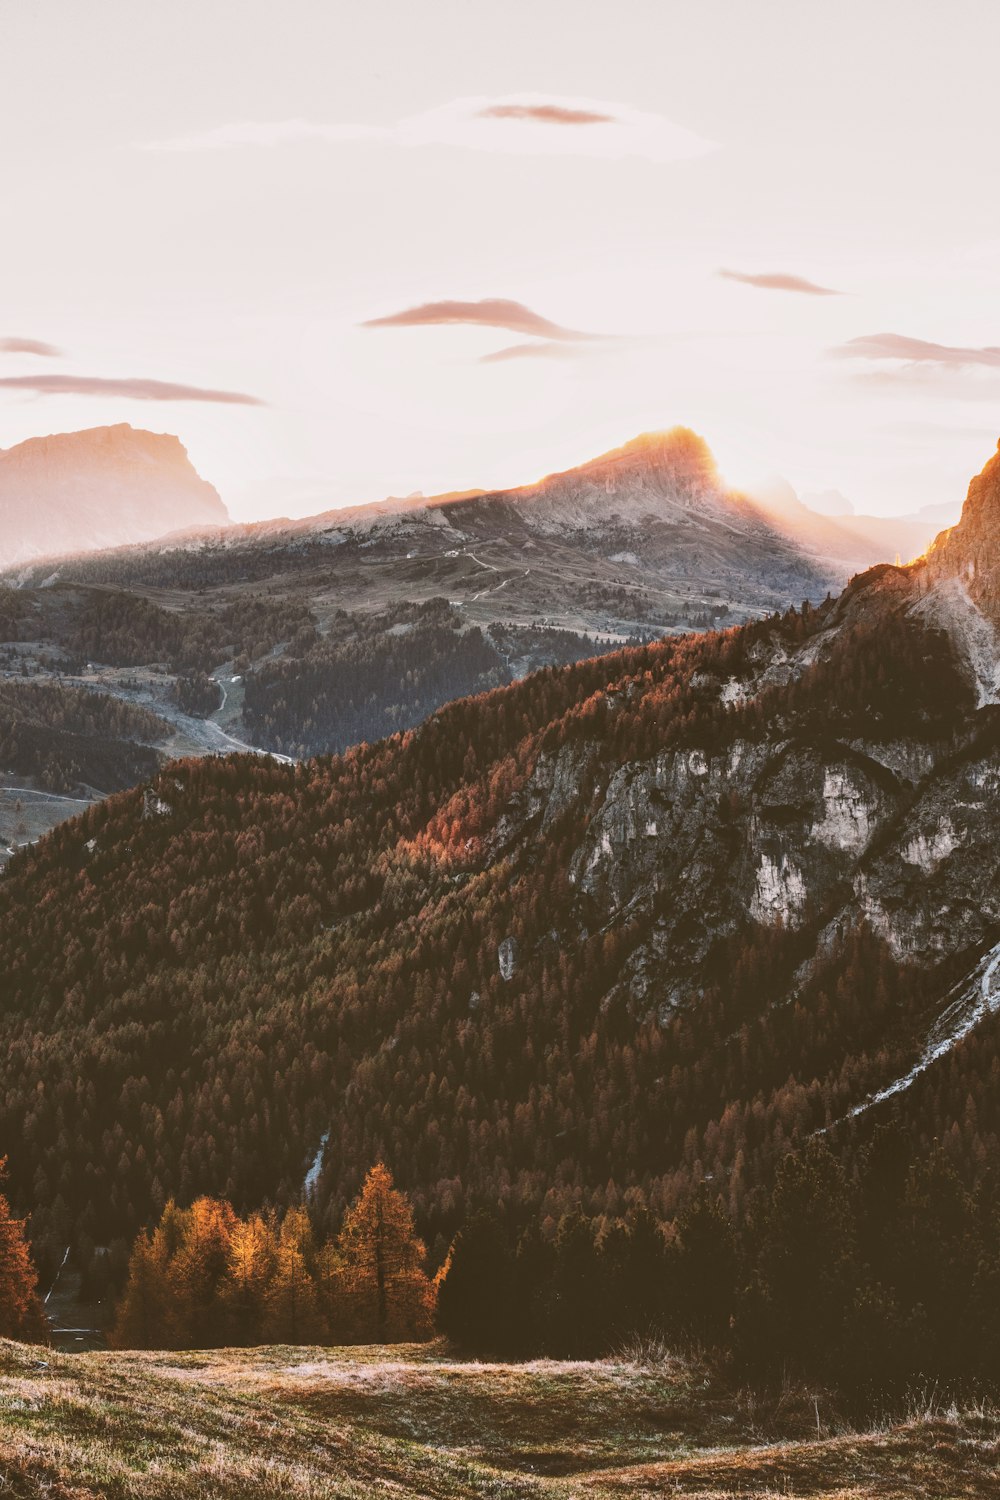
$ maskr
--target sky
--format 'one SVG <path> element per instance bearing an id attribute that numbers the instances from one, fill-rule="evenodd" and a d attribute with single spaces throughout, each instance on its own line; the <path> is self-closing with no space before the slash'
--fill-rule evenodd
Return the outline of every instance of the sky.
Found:
<path id="1" fill-rule="evenodd" d="M 0 0 L 0 448 L 36 435 L 117 422 L 177 433 L 238 519 L 304 514 L 393 495 L 518 484 L 587 459 L 641 432 L 685 423 L 704 435 L 734 485 L 779 472 L 801 493 L 838 490 L 860 511 L 889 514 L 960 499 L 1000 437 L 1000 195 L 996 191 L 996 58 L 1000 49 L 1000 5 L 982 0 L 568 0 L 170 0 Z"/>

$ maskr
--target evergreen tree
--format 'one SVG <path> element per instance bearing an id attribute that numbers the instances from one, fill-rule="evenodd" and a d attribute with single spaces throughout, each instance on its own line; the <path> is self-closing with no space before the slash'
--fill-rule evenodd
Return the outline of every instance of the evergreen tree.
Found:
<path id="1" fill-rule="evenodd" d="M 755 1293 L 743 1322 L 743 1348 L 755 1360 L 777 1360 L 802 1373 L 838 1371 L 849 1353 L 857 1288 L 856 1237 L 854 1210 L 844 1170 L 821 1139 L 813 1138 L 802 1152 L 787 1154 L 780 1168 L 762 1223 Z"/>
<path id="2" fill-rule="evenodd" d="M 706 1185 L 702 1183 L 679 1217 L 677 1224 L 677 1247 L 674 1261 L 677 1325 L 688 1336 L 711 1345 L 724 1344 L 728 1339 L 730 1323 L 735 1309 L 738 1275 L 738 1261 L 735 1237 L 730 1221 L 717 1200 L 712 1198 Z"/>
<path id="3" fill-rule="evenodd" d="M 480 1354 L 503 1353 L 511 1349 L 513 1340 L 514 1259 L 504 1226 L 496 1214 L 482 1211 L 473 1216 L 457 1235 L 451 1247 L 439 1281 L 437 1304 L 437 1324 L 440 1330 L 464 1349 Z"/>

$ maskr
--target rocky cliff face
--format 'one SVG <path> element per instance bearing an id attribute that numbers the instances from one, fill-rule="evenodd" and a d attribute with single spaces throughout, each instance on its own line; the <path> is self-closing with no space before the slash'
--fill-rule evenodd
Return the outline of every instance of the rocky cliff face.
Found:
<path id="1" fill-rule="evenodd" d="M 144 431 L 122 424 L 32 439 L 0 453 L 0 566 L 8 566 L 37 558 L 152 540 L 169 532 L 207 525 L 218 526 L 228 522 L 227 511 L 214 487 L 199 477 L 177 437 Z"/>
<path id="2" fill-rule="evenodd" d="M 1000 447 L 997 452 L 971 482 L 959 524 L 941 533 L 930 548 L 919 573 L 925 586 L 929 588 L 951 585 L 951 593 L 954 598 L 956 584 L 994 625 L 1000 624 Z"/>
<path id="3" fill-rule="evenodd" d="M 622 974 L 622 988 L 639 1014 L 652 1008 L 667 1016 L 698 1002 L 707 959 L 720 938 L 761 927 L 804 935 L 805 973 L 851 930 L 870 928 L 898 961 L 942 972 L 942 1014 L 954 1005 L 953 973 L 966 969 L 969 1004 L 983 1002 L 981 966 L 1000 937 L 1000 765 L 996 717 L 1000 656 L 994 625 L 1000 618 L 1000 455 L 973 481 L 960 524 L 940 537 L 928 557 L 906 568 L 880 567 L 856 581 L 837 602 L 815 613 L 801 642 L 790 646 L 779 627 L 759 630 L 734 675 L 700 669 L 694 680 L 704 704 L 717 704 L 716 725 L 702 743 L 609 763 L 597 740 L 540 757 L 529 782 L 501 819 L 496 849 L 509 857 L 565 817 L 584 829 L 567 872 L 593 928 L 640 921 L 646 933 Z"/>

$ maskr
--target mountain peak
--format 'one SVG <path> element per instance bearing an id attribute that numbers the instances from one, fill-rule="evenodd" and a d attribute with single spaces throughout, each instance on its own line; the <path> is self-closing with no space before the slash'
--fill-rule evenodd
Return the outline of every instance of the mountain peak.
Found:
<path id="1" fill-rule="evenodd" d="M 717 487 L 720 481 L 714 457 L 706 441 L 692 430 L 681 425 L 669 429 L 646 432 L 584 464 L 576 472 L 587 472 L 599 468 L 620 466 L 631 469 L 644 468 L 668 474 L 673 481 L 685 481 L 711 487 Z"/>
<path id="2" fill-rule="evenodd" d="M 940 533 L 928 551 L 924 564 L 932 581 L 952 577 L 961 577 L 973 599 L 996 623 L 1000 623 L 1000 441 L 998 449 L 970 483 L 960 519 L 956 525 Z"/>
<path id="3" fill-rule="evenodd" d="M 40 557 L 151 540 L 173 531 L 206 525 L 225 525 L 230 518 L 216 488 L 199 476 L 177 436 L 147 431 L 122 423 L 36 437 L 0 452 L 0 567 Z"/>

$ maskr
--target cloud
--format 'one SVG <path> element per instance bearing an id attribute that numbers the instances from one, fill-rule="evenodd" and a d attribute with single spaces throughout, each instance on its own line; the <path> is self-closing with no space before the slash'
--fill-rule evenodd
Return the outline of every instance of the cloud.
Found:
<path id="1" fill-rule="evenodd" d="M 42 395 L 74 395 L 116 397 L 147 401 L 186 401 L 261 406 L 267 404 L 257 398 L 247 394 L 141 378 L 125 378 L 119 379 L 61 374 L 2 377 L 0 381 L 0 389 L 23 390 Z"/>
<path id="2" fill-rule="evenodd" d="M 1000 347 L 993 346 L 975 347 L 948 346 L 888 332 L 858 337 L 829 351 L 833 357 L 862 359 L 874 361 L 887 360 L 901 361 L 908 365 L 925 364 L 956 370 L 972 366 L 1000 367 Z"/>
<path id="3" fill-rule="evenodd" d="M 200 133 L 143 143 L 141 149 L 159 152 L 185 152 L 256 147 L 276 147 L 308 142 L 333 144 L 376 142 L 404 147 L 445 146 L 509 154 L 572 155 L 611 160 L 634 156 L 661 163 L 696 158 L 716 149 L 716 144 L 658 114 L 587 98 L 534 94 L 515 94 L 492 98 L 485 96 L 462 98 L 386 126 L 346 122 L 312 121 L 300 118 L 273 122 L 230 122 Z"/>
<path id="4" fill-rule="evenodd" d="M 563 327 L 543 317 L 521 303 L 509 299 L 490 298 L 477 301 L 447 300 L 427 303 L 389 315 L 365 321 L 360 326 L 368 328 L 452 325 L 468 325 L 505 329 L 520 334 L 561 341 L 579 341 L 600 337 Z"/>
<path id="5" fill-rule="evenodd" d="M 717 273 L 719 277 L 762 289 L 782 291 L 819 296 L 833 296 L 842 295 L 841 291 L 819 285 L 799 276 L 785 273 L 745 273 L 721 268 Z"/>
<path id="6" fill-rule="evenodd" d="M 482 356 L 478 362 L 484 364 L 498 363 L 523 358 L 560 359 L 574 359 L 593 352 L 593 350 L 579 344 L 569 344 L 547 340 L 534 343 L 517 344 L 505 347 Z"/>
<path id="7" fill-rule="evenodd" d="M 45 357 L 59 357 L 63 351 L 47 343 L 29 338 L 10 336 L 0 338 L 0 353 L 9 354 L 27 354 Z"/>
<path id="8" fill-rule="evenodd" d="M 552 104 L 494 104 L 479 111 L 479 118 L 531 120 L 546 124 L 573 125 L 608 124 L 619 123 L 614 115 L 586 109 L 573 108 Z"/>

